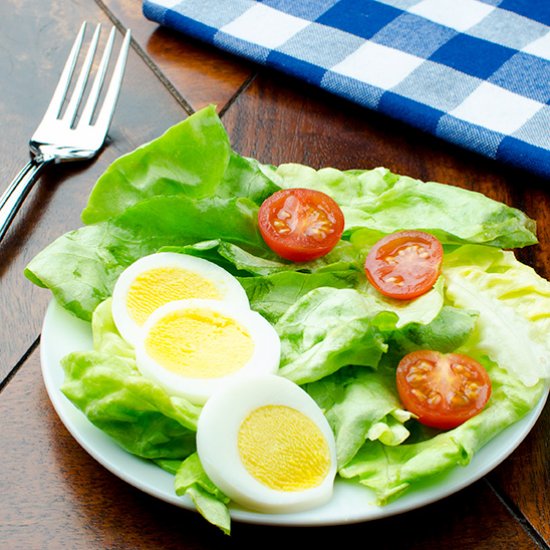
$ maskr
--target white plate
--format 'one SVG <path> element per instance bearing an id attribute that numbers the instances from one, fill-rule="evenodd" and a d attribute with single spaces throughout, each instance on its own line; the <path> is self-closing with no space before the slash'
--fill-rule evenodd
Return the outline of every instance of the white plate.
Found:
<path id="1" fill-rule="evenodd" d="M 92 345 L 90 325 L 71 316 L 53 300 L 46 311 L 41 341 L 41 355 L 42 371 L 48 394 L 58 415 L 71 434 L 88 453 L 115 475 L 137 488 L 162 500 L 187 509 L 195 509 L 190 499 L 179 497 L 174 493 L 172 476 L 155 465 L 132 455 L 123 450 L 108 436 L 91 424 L 86 418 L 59 390 L 64 376 L 59 360 L 69 352 L 90 349 Z M 467 467 L 457 467 L 428 486 L 417 488 L 394 502 L 382 507 L 375 505 L 372 491 L 355 483 L 341 480 L 336 481 L 334 495 L 330 502 L 320 508 L 300 513 L 275 515 L 254 513 L 235 507 L 230 508 L 233 520 L 251 523 L 271 525 L 332 525 L 367 521 L 402 513 L 431 503 L 454 493 L 479 479 L 499 464 L 513 452 L 530 431 L 543 409 L 548 391 L 535 408 L 522 420 L 507 428 L 480 450 Z"/>

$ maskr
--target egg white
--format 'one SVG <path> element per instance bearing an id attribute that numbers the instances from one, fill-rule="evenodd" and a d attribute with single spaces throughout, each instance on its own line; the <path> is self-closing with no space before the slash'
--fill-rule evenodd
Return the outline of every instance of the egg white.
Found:
<path id="1" fill-rule="evenodd" d="M 113 319 L 118 330 L 124 339 L 135 346 L 143 329 L 129 314 L 127 306 L 127 298 L 129 290 L 132 284 L 139 275 L 150 270 L 160 268 L 180 268 L 196 273 L 214 284 L 224 301 L 242 307 L 249 308 L 249 302 L 245 291 L 236 278 L 224 269 L 215 264 L 204 259 L 184 254 L 165 252 L 148 255 L 141 258 L 126 268 L 119 277 L 114 287 L 112 298 L 112 309 Z M 201 296 L 194 296 L 188 298 L 201 298 Z M 174 300 L 182 299 L 175 295 Z"/>
<path id="2" fill-rule="evenodd" d="M 199 419 L 197 433 L 197 451 L 202 465 L 209 478 L 229 497 L 236 503 L 246 508 L 263 513 L 292 513 L 320 506 L 330 500 L 333 492 L 334 480 L 336 473 L 336 454 L 334 436 L 326 418 L 314 400 L 299 386 L 287 379 L 273 374 L 261 376 L 251 376 L 234 381 L 212 396 L 203 408 Z M 260 482 L 248 472 L 240 457 L 237 440 L 240 427 L 243 421 L 252 411 L 266 405 L 283 405 L 296 409 L 314 422 L 321 432 L 328 445 L 330 457 L 330 465 L 328 473 L 318 486 L 300 491 L 284 491 L 273 489 Z"/>
<path id="3" fill-rule="evenodd" d="M 217 300 L 197 299 L 191 299 L 171 302 L 162 306 L 153 312 L 146 322 L 136 342 L 136 361 L 138 369 L 143 375 L 156 382 L 172 395 L 181 396 L 196 404 L 204 404 L 210 396 L 225 385 L 229 380 L 241 378 L 254 374 L 263 374 L 274 373 L 279 368 L 280 354 L 280 340 L 278 334 L 269 322 L 259 314 L 246 307 L 238 306 L 234 304 Z M 187 309 L 194 310 L 203 308 L 232 319 L 247 331 L 253 343 L 253 351 L 250 358 L 243 367 L 236 371 L 216 378 L 201 378 L 189 377 L 172 372 L 164 368 L 147 353 L 145 342 L 148 334 L 158 321 L 170 313 Z M 231 357 L 226 358 L 230 361 Z"/>

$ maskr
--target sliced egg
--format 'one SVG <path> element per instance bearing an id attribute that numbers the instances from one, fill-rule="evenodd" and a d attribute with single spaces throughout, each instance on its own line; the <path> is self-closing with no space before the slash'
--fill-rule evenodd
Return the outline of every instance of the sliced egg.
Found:
<path id="1" fill-rule="evenodd" d="M 232 500 L 245 508 L 264 513 L 291 513 L 319 506 L 331 499 L 336 471 L 336 457 L 334 437 L 326 418 L 314 400 L 300 386 L 276 374 L 243 378 L 230 384 L 210 398 L 201 411 L 197 432 L 197 450 L 203 468 L 212 481 Z"/>
<path id="2" fill-rule="evenodd" d="M 135 345 L 145 322 L 152 313 L 161 306 L 171 301 L 194 298 L 221 300 L 244 307 L 249 307 L 249 302 L 245 291 L 236 278 L 222 268 L 213 263 L 203 259 L 184 254 L 165 252 L 146 256 L 136 261 L 123 271 L 116 283 L 113 292 L 112 312 L 114 321 L 121 335 L 130 343 Z"/>
<path id="3" fill-rule="evenodd" d="M 136 364 L 141 373 L 161 385 L 168 393 L 185 397 L 194 403 L 201 404 L 231 379 L 251 374 L 272 373 L 278 369 L 280 357 L 280 342 L 278 334 L 267 320 L 247 307 L 217 300 L 191 299 L 167 303 L 153 312 L 144 324 L 140 338 L 136 341 Z"/>

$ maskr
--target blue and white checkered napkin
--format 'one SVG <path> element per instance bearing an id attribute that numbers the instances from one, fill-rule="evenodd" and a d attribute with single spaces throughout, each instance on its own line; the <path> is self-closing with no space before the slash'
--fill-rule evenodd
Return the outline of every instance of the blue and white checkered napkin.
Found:
<path id="1" fill-rule="evenodd" d="M 550 0 L 232 0 L 144 0 L 143 8 L 145 17 L 210 43 L 230 52 L 297 77 L 368 108 L 381 112 L 463 147 L 550 178 Z"/>

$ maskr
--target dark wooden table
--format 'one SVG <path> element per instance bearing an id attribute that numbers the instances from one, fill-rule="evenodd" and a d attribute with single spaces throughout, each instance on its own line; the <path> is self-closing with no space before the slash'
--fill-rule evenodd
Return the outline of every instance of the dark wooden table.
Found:
<path id="1" fill-rule="evenodd" d="M 157 26 L 142 17 L 140 0 L 5 0 L 0 3 L 0 193 L 28 158 L 27 143 L 44 111 L 77 28 L 83 20 L 115 24 L 119 29 L 132 28 L 134 38 L 123 89 L 110 134 L 110 144 L 94 162 L 56 168 L 43 177 L 29 197 L 0 247 L 0 549 L 114 548 L 118 549 L 185 548 L 198 549 L 260 547 L 270 542 L 272 546 L 324 548 L 358 545 L 362 548 L 453 549 L 543 548 L 550 542 L 550 473 L 549 450 L 550 406 L 546 408 L 535 427 L 516 451 L 487 477 L 438 503 L 391 518 L 354 525 L 317 528 L 277 528 L 234 523 L 232 537 L 224 536 L 195 513 L 160 502 L 119 480 L 91 458 L 71 437 L 51 407 L 41 378 L 39 354 L 41 323 L 51 294 L 30 284 L 21 274 L 27 262 L 57 236 L 81 225 L 79 216 L 95 180 L 116 157 L 163 133 L 167 128 L 209 103 L 216 104 L 236 151 L 267 163 L 300 162 L 316 167 L 333 166 L 341 169 L 386 166 L 395 172 L 476 190 L 519 208 L 537 220 L 540 244 L 518 253 L 521 260 L 535 268 L 543 276 L 550 277 L 550 184 L 467 152 L 297 82 Z"/>

